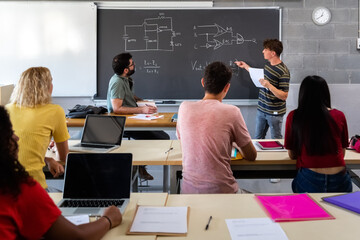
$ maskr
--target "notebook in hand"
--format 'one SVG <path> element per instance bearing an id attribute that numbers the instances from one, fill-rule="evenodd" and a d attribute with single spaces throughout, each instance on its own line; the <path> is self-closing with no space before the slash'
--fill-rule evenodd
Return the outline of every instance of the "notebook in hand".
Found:
<path id="1" fill-rule="evenodd" d="M 321 199 L 327 202 L 338 206 L 352 211 L 360 214 L 360 193 L 359 191 L 351 193 L 338 195 L 330 197 L 324 197 Z"/>
<path id="2" fill-rule="evenodd" d="M 256 199 L 260 202 L 265 209 L 268 214 L 275 222 L 294 221 L 316 220 L 335 219 L 333 216 L 324 209 L 315 201 L 307 194 L 292 194 L 288 195 L 255 195 Z"/>
<path id="3" fill-rule="evenodd" d="M 120 146 L 121 142 L 123 136 L 126 117 L 122 116 L 104 115 L 99 115 L 91 114 L 86 117 L 84 128 L 82 133 L 81 142 L 77 144 L 69 146 L 69 150 L 75 152 L 108 152 Z"/>
<path id="4" fill-rule="evenodd" d="M 69 153 L 67 159 L 64 181 L 63 198 L 58 204 L 63 216 L 70 215 L 76 215 L 85 214 L 97 216 L 102 214 L 106 207 L 113 205 L 117 206 L 123 214 L 129 200 L 131 189 L 132 154 L 128 153 Z"/>
<path id="5" fill-rule="evenodd" d="M 261 149 L 265 150 L 278 149 L 282 149 L 284 148 L 282 144 L 278 141 L 257 141 L 256 143 Z"/>

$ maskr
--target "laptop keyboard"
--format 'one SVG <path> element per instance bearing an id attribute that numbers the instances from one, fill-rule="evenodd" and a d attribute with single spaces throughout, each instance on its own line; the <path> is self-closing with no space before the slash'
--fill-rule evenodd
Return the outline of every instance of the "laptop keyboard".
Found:
<path id="1" fill-rule="evenodd" d="M 119 207 L 121 207 L 124 202 L 124 200 L 64 200 L 60 207 L 108 207 L 112 205 Z"/>
<path id="2" fill-rule="evenodd" d="M 97 145 L 95 144 L 80 144 L 81 147 L 85 147 L 96 148 L 101 148 L 108 149 L 114 147 L 112 146 Z"/>

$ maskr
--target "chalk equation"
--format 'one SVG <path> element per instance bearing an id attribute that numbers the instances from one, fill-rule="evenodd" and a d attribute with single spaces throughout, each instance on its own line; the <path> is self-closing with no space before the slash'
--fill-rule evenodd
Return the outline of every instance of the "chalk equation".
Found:
<path id="1" fill-rule="evenodd" d="M 194 44 L 194 49 L 205 48 L 207 49 L 212 48 L 214 51 L 224 46 L 235 45 L 240 45 L 246 42 L 251 42 L 257 45 L 256 39 L 250 39 L 246 40 L 242 35 L 238 33 L 234 33 L 232 27 L 227 27 L 225 28 L 215 23 L 210 25 L 199 25 L 193 27 L 194 34 L 194 38 L 198 39 L 199 44 Z"/>
<path id="2" fill-rule="evenodd" d="M 194 71 L 204 71 L 207 65 L 208 65 L 212 62 L 207 61 L 203 61 L 203 62 L 197 60 L 193 60 L 192 62 L 191 60 L 191 70 Z M 235 76 L 239 76 L 239 67 L 233 62 L 235 61 L 230 60 L 226 62 L 223 62 L 228 65 L 232 71 L 233 75 Z"/>

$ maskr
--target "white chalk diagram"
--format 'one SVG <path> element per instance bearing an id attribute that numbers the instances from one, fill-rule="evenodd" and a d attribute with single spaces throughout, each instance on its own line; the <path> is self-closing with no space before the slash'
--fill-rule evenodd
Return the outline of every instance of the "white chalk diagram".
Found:
<path id="1" fill-rule="evenodd" d="M 140 51 L 174 51 L 174 47 L 182 44 L 176 43 L 175 45 L 173 39 L 178 35 L 173 29 L 172 17 L 166 17 L 161 12 L 157 18 L 149 18 L 145 19 L 141 25 L 125 25 L 123 38 L 125 41 L 125 51 L 129 52 Z"/>
<path id="2" fill-rule="evenodd" d="M 194 26 L 193 31 L 194 29 L 194 37 L 201 41 L 200 45 L 195 44 L 193 49 L 204 48 L 208 49 L 212 48 L 215 50 L 220 48 L 220 47 L 232 45 L 240 45 L 246 42 L 251 42 L 257 44 L 256 39 L 252 39 L 246 40 L 241 34 L 233 32 L 232 27 L 227 27 L 225 28 L 215 23 L 211 25 L 202 25 Z"/>

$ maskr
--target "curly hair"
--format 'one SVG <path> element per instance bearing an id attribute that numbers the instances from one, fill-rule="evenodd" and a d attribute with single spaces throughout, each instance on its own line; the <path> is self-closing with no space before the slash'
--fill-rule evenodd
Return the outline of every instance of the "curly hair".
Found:
<path id="1" fill-rule="evenodd" d="M 51 102 L 52 77 L 49 69 L 45 67 L 32 67 L 23 72 L 11 96 L 11 102 L 21 107 L 34 107 L 37 105 L 43 105 L 47 104 Z"/>
<path id="2" fill-rule="evenodd" d="M 25 169 L 20 163 L 17 158 L 18 146 L 17 141 L 13 137 L 14 133 L 12 129 L 12 125 L 8 114 L 4 107 L 0 106 L 0 165 L 0 194 L 9 194 L 16 198 L 20 192 L 20 183 L 32 183 L 31 179 Z"/>

